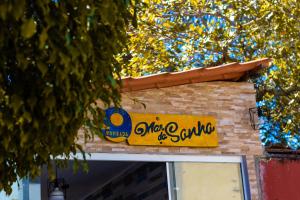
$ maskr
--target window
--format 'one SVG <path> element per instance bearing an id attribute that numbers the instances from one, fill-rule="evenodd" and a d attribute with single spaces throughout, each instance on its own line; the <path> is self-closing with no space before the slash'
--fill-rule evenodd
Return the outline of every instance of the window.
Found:
<path id="1" fill-rule="evenodd" d="M 89 175 L 82 172 L 73 175 L 72 167 L 59 170 L 59 178 L 65 178 L 70 187 L 67 191 L 67 199 L 77 199 L 96 200 L 94 199 L 109 200 L 113 193 L 115 199 L 128 199 L 147 200 L 152 199 L 179 200 L 250 200 L 250 195 L 247 174 L 246 163 L 242 156 L 206 156 L 184 155 L 141 154 L 98 153 L 91 153 L 91 157 L 87 158 L 90 168 Z M 41 179 L 31 180 L 23 180 L 21 187 L 16 187 L 14 199 L 18 200 L 47 200 L 47 173 L 43 171 Z M 78 159 L 80 159 L 81 154 L 78 154 Z"/>
<path id="2" fill-rule="evenodd" d="M 221 200 L 219 199 L 228 200 L 244 200 L 243 187 L 240 165 L 239 163 L 213 163 L 181 162 L 176 162 L 171 165 L 173 172 L 173 199 L 180 200 Z"/>

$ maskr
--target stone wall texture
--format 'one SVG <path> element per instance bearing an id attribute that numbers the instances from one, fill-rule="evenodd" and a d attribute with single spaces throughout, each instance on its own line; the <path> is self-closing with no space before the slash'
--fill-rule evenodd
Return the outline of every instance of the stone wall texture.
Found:
<path id="1" fill-rule="evenodd" d="M 245 155 L 247 160 L 251 194 L 252 200 L 258 200 L 258 186 L 256 177 L 255 156 L 262 155 L 262 147 L 259 138 L 258 131 L 252 129 L 250 123 L 248 109 L 255 106 L 255 91 L 252 83 L 242 82 L 206 82 L 204 83 L 195 83 L 165 88 L 158 88 L 132 92 L 123 93 L 122 98 L 122 106 L 127 112 L 146 113 L 177 114 L 200 115 L 210 115 L 216 117 L 217 121 L 217 131 L 219 138 L 219 146 L 216 148 L 200 148 L 178 147 L 133 146 L 130 146 L 125 143 L 114 143 L 96 138 L 91 142 L 85 144 L 85 150 L 89 152 L 124 153 L 145 153 L 168 154 L 210 155 Z M 142 103 L 146 105 L 145 109 Z"/>

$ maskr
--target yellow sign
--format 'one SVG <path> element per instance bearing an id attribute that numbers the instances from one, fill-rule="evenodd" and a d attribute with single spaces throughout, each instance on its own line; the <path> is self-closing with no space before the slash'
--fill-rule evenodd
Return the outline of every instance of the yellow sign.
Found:
<path id="1" fill-rule="evenodd" d="M 118 108 L 110 108 L 106 113 L 106 119 L 105 123 L 106 127 L 103 131 L 104 136 L 108 139 L 115 142 L 120 142 L 126 140 L 128 141 L 129 145 L 143 145 L 166 146 L 178 146 L 201 147 L 214 147 L 218 146 L 218 139 L 216 129 L 216 121 L 214 117 L 210 116 L 179 115 L 163 114 L 148 114 L 128 113 L 122 109 Z"/>

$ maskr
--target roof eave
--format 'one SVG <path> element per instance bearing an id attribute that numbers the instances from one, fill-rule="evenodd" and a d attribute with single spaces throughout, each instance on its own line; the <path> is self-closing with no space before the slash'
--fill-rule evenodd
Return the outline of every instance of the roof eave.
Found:
<path id="1" fill-rule="evenodd" d="M 272 59 L 266 58 L 261 59 L 243 63 L 231 63 L 213 67 L 199 68 L 181 72 L 163 73 L 135 78 L 129 77 L 122 79 L 122 92 L 135 91 L 148 89 L 155 88 L 161 88 L 181 85 L 185 84 L 205 82 L 214 81 L 236 81 L 243 77 L 247 72 L 254 71 L 267 67 L 271 66 Z"/>

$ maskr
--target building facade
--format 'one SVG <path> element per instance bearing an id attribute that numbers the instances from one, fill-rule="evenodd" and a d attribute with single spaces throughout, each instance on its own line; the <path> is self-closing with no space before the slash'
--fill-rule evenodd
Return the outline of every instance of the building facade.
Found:
<path id="1" fill-rule="evenodd" d="M 137 78 L 123 78 L 121 109 L 106 109 L 116 113 L 107 113 L 106 119 L 101 138 L 96 136 L 91 140 L 86 142 L 80 129 L 78 134 L 79 142 L 90 155 L 86 158 L 90 168 L 88 174 L 81 172 L 74 174 L 71 167 L 72 160 L 68 169 L 58 169 L 57 178 L 63 178 L 68 184 L 64 199 L 81 200 L 234 200 L 257 200 L 261 198 L 256 158 L 263 155 L 263 150 L 259 137 L 258 130 L 254 130 L 251 125 L 249 112 L 250 108 L 256 107 L 256 92 L 253 84 L 244 80 L 249 74 L 270 65 L 271 59 L 261 59 L 245 63 L 235 63 L 174 73 L 165 73 Z M 18 199 L 23 200 L 31 199 L 40 200 L 47 200 L 51 192 L 46 168 L 44 168 L 40 177 L 35 180 L 25 180 Z M 167 133 L 168 123 L 175 126 L 169 126 Z"/>
<path id="2" fill-rule="evenodd" d="M 218 138 L 218 146 L 214 147 L 189 147 L 159 146 L 134 146 L 130 145 L 126 142 L 115 143 L 104 139 L 96 138 L 92 141 L 84 144 L 86 151 L 92 153 L 106 153 L 106 156 L 123 155 L 131 155 L 139 157 L 135 160 L 145 157 L 144 161 L 147 161 L 147 156 L 158 156 L 157 158 L 164 157 L 156 161 L 176 162 L 179 161 L 193 162 L 198 159 L 199 163 L 211 162 L 205 158 L 212 158 L 214 164 L 227 162 L 226 159 L 240 159 L 238 162 L 241 177 L 242 191 L 232 186 L 232 190 L 236 190 L 242 197 L 235 198 L 235 192 L 229 193 L 227 199 L 249 199 L 256 200 L 259 198 L 258 191 L 257 172 L 255 164 L 255 157 L 263 154 L 258 131 L 253 129 L 250 124 L 249 108 L 256 107 L 256 92 L 252 83 L 242 81 L 238 81 L 248 73 L 269 65 L 270 59 L 262 59 L 257 61 L 241 64 L 236 63 L 215 67 L 201 71 L 197 70 L 193 70 L 181 73 L 161 74 L 143 78 L 131 79 L 133 78 L 125 79 L 122 96 L 122 108 L 129 113 L 158 114 L 190 115 L 201 116 L 213 116 L 216 120 L 216 126 Z M 207 175 L 207 180 L 211 176 L 219 171 L 225 170 L 224 165 L 214 171 L 207 171 L 206 175 L 194 173 L 194 177 L 203 177 Z M 212 184 L 218 189 L 218 184 L 223 184 L 221 179 Z M 181 194 L 175 191 L 177 196 L 183 195 L 181 199 L 187 199 L 188 195 Z M 197 181 L 188 181 L 181 177 L 181 181 L 185 180 L 187 184 L 193 183 L 197 184 Z M 234 182 L 237 180 L 228 180 L 226 184 L 230 184 L 230 181 Z M 193 167 L 187 167 L 186 170 L 192 170 Z M 203 166 L 199 166 L 199 170 L 204 170 Z M 205 195 L 205 190 L 198 194 Z M 214 170 L 214 165 L 208 167 Z M 207 198 L 194 198 L 197 199 L 209 199 Z M 185 169 L 181 166 L 181 172 Z M 188 190 L 193 191 L 190 187 Z M 228 198 L 232 194 L 232 198 Z M 184 193 L 183 188 L 181 193 Z M 212 189 L 217 192 L 218 190 Z"/>

